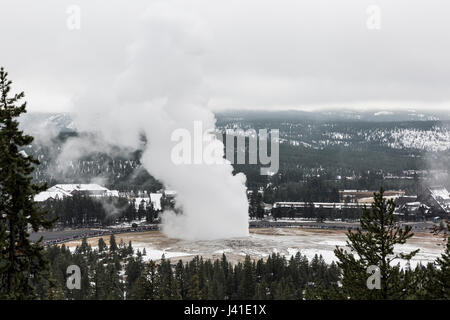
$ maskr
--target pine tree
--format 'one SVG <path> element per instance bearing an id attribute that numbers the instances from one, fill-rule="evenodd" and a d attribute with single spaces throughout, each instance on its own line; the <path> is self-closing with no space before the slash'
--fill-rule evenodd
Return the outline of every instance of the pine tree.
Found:
<path id="1" fill-rule="evenodd" d="M 107 277 L 105 268 L 102 261 L 98 261 L 95 267 L 93 279 L 94 285 L 94 299 L 99 300 L 105 299 L 108 293 L 107 290 Z"/>
<path id="2" fill-rule="evenodd" d="M 42 251 L 41 240 L 35 243 L 30 242 L 28 231 L 30 227 L 37 232 L 41 227 L 50 228 L 54 221 L 47 220 L 43 211 L 39 209 L 33 199 L 36 194 L 46 189 L 46 185 L 33 184 L 31 174 L 34 170 L 34 166 L 40 163 L 20 149 L 32 143 L 33 137 L 25 134 L 19 130 L 19 124 L 16 118 L 26 112 L 26 102 L 20 103 L 24 96 L 23 92 L 10 96 L 11 81 L 7 78 L 8 74 L 0 67 L 0 202 L 0 297 L 15 299 L 27 299 L 36 297 L 35 288 L 35 283 L 45 276 L 45 271 L 48 267 Z"/>
<path id="3" fill-rule="evenodd" d="M 115 236 L 113 233 L 110 237 L 110 246 L 109 248 L 110 252 L 115 253 L 118 249 L 118 248 Z"/>
<path id="4" fill-rule="evenodd" d="M 101 253 L 106 250 L 107 246 L 103 238 L 100 238 L 98 241 L 98 249 L 99 253 Z"/>
<path id="5" fill-rule="evenodd" d="M 92 248 L 90 246 L 87 241 L 87 237 L 83 237 L 81 245 L 76 247 L 76 253 L 82 254 L 86 254 L 91 251 Z"/>
<path id="6" fill-rule="evenodd" d="M 250 218 L 254 218 L 256 217 L 257 203 L 258 199 L 257 198 L 257 189 L 255 188 L 254 187 L 251 191 L 251 193 L 249 199 L 249 205 L 248 209 Z"/>
<path id="7" fill-rule="evenodd" d="M 141 220 L 145 215 L 146 217 L 145 203 L 145 202 L 146 201 L 142 200 L 138 207 L 137 214 L 138 219 Z"/>
<path id="8" fill-rule="evenodd" d="M 251 299 L 254 297 L 255 293 L 255 282 L 254 267 L 250 259 L 250 256 L 247 255 L 244 262 L 243 267 L 242 277 L 240 280 L 238 292 L 240 300 L 241 299 Z"/>
<path id="9" fill-rule="evenodd" d="M 361 227 L 354 232 L 350 231 L 347 234 L 347 245 L 351 251 L 347 251 L 342 248 L 337 248 L 334 252 L 339 261 L 338 266 L 342 269 L 343 275 L 342 286 L 344 298 L 357 299 L 396 299 L 403 298 L 406 293 L 406 288 L 411 285 L 403 279 L 404 274 L 398 266 L 390 266 L 395 259 L 403 259 L 410 260 L 419 250 L 413 251 L 407 254 L 394 254 L 394 246 L 398 244 L 404 244 L 413 234 L 410 226 L 401 227 L 396 223 L 394 214 L 395 204 L 392 199 L 386 201 L 383 195 L 384 192 L 382 188 L 379 193 L 374 193 L 374 201 L 370 209 L 364 208 L 360 220 Z M 381 279 L 380 289 L 374 289 L 370 290 L 367 286 L 367 280 L 370 275 L 367 270 L 369 266 L 375 266 L 379 268 Z"/>
<path id="10" fill-rule="evenodd" d="M 129 296 L 131 299 L 142 300 L 154 300 L 158 298 L 158 281 L 157 268 L 155 263 L 151 260 L 145 267 L 140 277 L 136 281 L 131 291 Z"/>
<path id="11" fill-rule="evenodd" d="M 188 282 L 189 284 L 187 291 L 187 297 L 185 297 L 189 300 L 199 300 L 201 297 L 199 279 L 199 277 L 197 273 L 194 273 L 191 277 Z"/>
<path id="12" fill-rule="evenodd" d="M 156 211 L 155 211 L 153 203 L 150 201 L 148 205 L 146 207 L 145 211 L 146 221 L 150 223 L 153 223 L 154 220 L 156 215 Z"/>
<path id="13" fill-rule="evenodd" d="M 133 255 L 134 251 L 133 246 L 132 248 L 132 243 L 130 240 L 126 251 L 127 252 L 127 256 Z M 145 251 L 145 248 L 144 249 Z"/>
<path id="14" fill-rule="evenodd" d="M 129 222 L 133 221 L 136 217 L 137 212 L 136 209 L 134 199 L 133 202 L 126 207 L 124 215 L 125 215 L 127 221 Z"/>
<path id="15" fill-rule="evenodd" d="M 447 235 L 446 248 L 444 252 L 437 260 L 437 265 L 439 270 L 436 273 L 436 285 L 435 283 L 436 296 L 433 298 L 442 299 L 446 299 L 446 300 L 450 299 L 450 235 Z M 447 222 L 447 233 L 450 229 L 450 222 Z"/>
<path id="16" fill-rule="evenodd" d="M 254 299 L 259 300 L 264 300 L 268 299 L 268 286 L 264 279 L 261 282 L 256 284 L 255 293 Z"/>
<path id="17" fill-rule="evenodd" d="M 107 294 L 107 298 L 105 299 L 112 300 L 122 300 L 124 297 L 124 289 L 122 284 L 120 280 L 119 271 L 117 268 L 116 264 L 112 263 L 111 263 L 107 265 L 106 270 L 107 281 L 106 282 Z"/>
<path id="18" fill-rule="evenodd" d="M 126 286 L 128 290 L 130 290 L 143 272 L 144 270 L 144 264 L 141 256 L 135 258 L 133 257 L 129 258 L 127 264 L 125 268 L 126 280 Z"/>
<path id="19" fill-rule="evenodd" d="M 185 280 L 186 282 L 185 275 L 185 271 L 183 263 L 180 259 L 175 268 L 175 280 L 177 284 L 178 292 L 177 294 L 182 300 L 185 299 L 187 291 L 185 287 Z"/>
<path id="20" fill-rule="evenodd" d="M 50 272 L 48 276 L 45 280 L 44 278 L 42 284 L 43 286 L 42 291 L 43 291 L 40 298 L 42 299 L 49 300 L 63 300 L 64 298 L 64 292 L 62 288 L 61 284 L 56 281 L 51 273 Z"/>
<path id="21" fill-rule="evenodd" d="M 275 300 L 295 300 L 295 289 L 293 288 L 292 279 L 288 278 L 289 279 L 283 278 L 276 286 L 275 288 L 274 297 Z"/>

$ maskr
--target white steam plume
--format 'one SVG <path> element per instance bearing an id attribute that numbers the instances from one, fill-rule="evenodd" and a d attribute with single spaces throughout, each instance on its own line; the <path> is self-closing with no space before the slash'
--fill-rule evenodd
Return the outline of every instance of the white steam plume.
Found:
<path id="1" fill-rule="evenodd" d="M 203 92 L 201 60 L 205 46 L 209 39 L 208 30 L 199 17 L 191 13 L 181 12 L 165 3 L 156 3 L 150 7 L 141 20 L 136 32 L 137 38 L 128 49 L 128 59 L 125 70 L 118 75 L 111 84 L 98 84 L 87 93 L 80 96 L 76 103 L 75 121 L 80 131 L 95 131 L 105 141 L 104 145 L 114 144 L 128 149 L 142 147 L 140 137 L 145 134 L 147 141 L 141 161 L 144 167 L 156 178 L 177 191 L 177 203 L 183 211 L 182 215 L 165 212 L 163 219 L 163 230 L 168 236 L 186 239 L 212 239 L 248 236 L 248 205 L 246 196 L 245 177 L 242 173 L 233 176 L 231 164 L 213 165 L 202 164 L 176 165 L 171 161 L 171 152 L 174 144 L 171 140 L 171 135 L 175 129 L 186 129 L 193 133 L 194 121 L 201 121 L 204 131 L 216 127 L 213 113 L 207 109 Z M 87 150 L 75 149 L 72 142 L 70 152 L 62 153 L 84 155 Z"/>
<path id="2" fill-rule="evenodd" d="M 439 145 L 442 146 L 442 150 L 437 150 L 433 152 L 427 152 L 424 156 L 425 164 L 428 171 L 428 176 L 425 182 L 425 186 L 442 186 L 450 189 L 450 167 L 448 157 L 450 154 L 450 148 L 446 148 L 446 144 L 441 141 L 438 141 Z M 442 130 L 444 138 L 446 137 L 450 137 L 450 123 L 446 122 L 438 122 L 437 126 Z M 435 139 L 430 140 L 436 143 Z"/>

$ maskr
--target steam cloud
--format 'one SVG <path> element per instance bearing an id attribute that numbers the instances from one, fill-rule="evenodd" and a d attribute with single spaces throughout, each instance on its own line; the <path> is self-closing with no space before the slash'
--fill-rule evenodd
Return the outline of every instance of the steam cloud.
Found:
<path id="1" fill-rule="evenodd" d="M 111 83 L 96 84 L 89 92 L 83 93 L 76 99 L 74 119 L 78 130 L 86 132 L 94 131 L 103 142 L 89 141 L 72 141 L 63 147 L 62 156 L 65 161 L 71 158 L 77 158 L 91 151 L 110 151 L 113 144 L 126 150 L 142 148 L 144 152 L 141 161 L 144 167 L 156 178 L 177 191 L 177 204 L 184 214 L 178 215 L 170 211 L 163 214 L 163 232 L 170 237 L 189 239 L 212 239 L 248 236 L 248 205 L 246 195 L 245 178 L 243 174 L 233 175 L 231 164 L 213 165 L 202 164 L 176 165 L 171 161 L 171 153 L 174 143 L 171 139 L 172 131 L 181 128 L 186 129 L 193 133 L 194 121 L 201 121 L 204 131 L 216 127 L 213 113 L 206 108 L 205 90 L 202 80 L 201 58 L 210 38 L 207 27 L 197 15 L 179 11 L 165 3 L 154 3 L 144 14 L 137 27 L 135 40 L 127 49 L 127 60 L 124 68 Z M 142 135 L 146 137 L 147 142 L 143 145 Z M 215 154 L 220 158 L 224 154 Z"/>
<path id="2" fill-rule="evenodd" d="M 424 159 L 426 167 L 430 175 L 428 176 L 424 186 L 443 186 L 450 189 L 450 166 L 448 162 L 448 157 L 450 154 L 450 149 L 446 149 L 438 151 L 426 153 Z M 441 126 L 445 132 L 450 132 L 450 124 L 448 123 L 439 122 L 439 126 Z"/>

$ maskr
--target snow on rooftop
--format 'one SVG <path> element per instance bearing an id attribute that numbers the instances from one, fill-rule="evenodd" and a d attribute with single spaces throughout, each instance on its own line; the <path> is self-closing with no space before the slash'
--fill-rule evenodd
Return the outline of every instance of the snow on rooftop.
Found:
<path id="1" fill-rule="evenodd" d="M 423 203 L 419 202 L 408 202 L 404 204 L 407 206 L 419 206 Z"/>
<path id="2" fill-rule="evenodd" d="M 97 184 L 57 184 L 49 189 L 48 191 L 61 190 L 68 192 L 79 191 L 109 191 L 108 189 Z"/>
<path id="3" fill-rule="evenodd" d="M 41 202 L 45 201 L 49 199 L 63 199 L 64 197 L 71 196 L 71 195 L 66 192 L 60 191 L 44 191 L 40 193 L 36 195 L 35 194 L 34 201 L 39 202 Z"/>
<path id="4" fill-rule="evenodd" d="M 434 198 L 441 198 L 444 200 L 450 199 L 449 191 L 444 187 L 431 187 L 429 188 Z"/>
<path id="5" fill-rule="evenodd" d="M 65 197 L 71 197 L 73 191 L 77 191 L 96 192 L 100 191 L 105 192 L 105 195 L 110 196 L 119 196 L 119 192 L 116 190 L 110 190 L 97 184 L 58 184 L 53 186 L 47 190 L 36 195 L 34 199 L 35 201 L 40 202 L 45 201 L 49 199 L 61 199 Z"/>
<path id="6" fill-rule="evenodd" d="M 174 196 L 178 193 L 176 191 L 172 190 L 166 190 L 163 192 L 167 195 Z"/>
<path id="7" fill-rule="evenodd" d="M 450 196 L 449 191 L 444 187 L 439 187 L 441 186 L 437 187 L 430 187 L 429 190 L 432 196 L 435 200 L 441 207 L 442 209 L 448 213 L 450 213 Z"/>

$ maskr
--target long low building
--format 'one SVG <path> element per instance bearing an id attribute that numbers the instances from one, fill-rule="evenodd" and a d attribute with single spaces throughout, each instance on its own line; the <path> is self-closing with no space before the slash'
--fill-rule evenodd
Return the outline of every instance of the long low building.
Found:
<path id="1" fill-rule="evenodd" d="M 310 207 L 312 204 L 316 208 L 332 209 L 355 208 L 363 208 L 363 206 L 368 204 L 362 203 L 354 203 L 352 202 L 348 203 L 320 202 L 312 202 L 314 203 L 308 202 L 275 202 L 273 206 L 273 208 L 301 208 Z"/>
<path id="2" fill-rule="evenodd" d="M 147 193 L 134 195 L 132 196 L 125 193 L 119 194 L 119 191 L 106 188 L 97 184 L 58 184 L 36 195 L 34 199 L 37 202 L 43 202 L 49 200 L 61 200 L 67 197 L 71 197 L 75 195 L 81 195 L 99 198 L 106 197 L 124 197 L 135 203 L 137 210 L 140 204 L 144 204 L 144 209 L 151 202 L 155 210 L 161 210 L 161 200 L 164 194 L 160 193 Z"/>
<path id="3" fill-rule="evenodd" d="M 50 188 L 49 190 L 41 192 L 34 197 L 34 201 L 39 202 L 43 202 L 49 200 L 61 200 L 66 197 L 69 197 L 73 196 L 69 193 L 62 190 L 56 190 L 50 191 Z"/>
<path id="4" fill-rule="evenodd" d="M 397 206 L 395 214 L 399 215 L 418 216 L 422 217 L 431 215 L 442 216 L 448 216 L 450 213 L 450 192 L 443 186 L 426 187 L 418 196 L 409 196 L 401 195 L 405 192 L 392 191 L 385 196 L 386 199 L 393 199 Z M 309 208 L 320 209 L 324 209 L 330 212 L 338 211 L 343 212 L 358 209 L 362 209 L 365 205 L 369 208 L 373 202 L 373 197 L 371 198 L 359 198 L 357 202 L 307 202 L 277 202 L 272 205 L 274 209 L 280 208 L 280 210 L 293 209 L 299 213 L 306 212 Z M 356 191 L 346 190 L 346 194 L 349 195 L 352 193 L 359 196 L 365 195 L 367 191 Z"/>
<path id="5" fill-rule="evenodd" d="M 349 202 L 371 202 L 373 198 L 374 193 L 379 191 L 359 190 L 340 190 L 339 193 L 341 201 L 345 201 L 346 200 Z M 384 196 L 388 198 L 394 198 L 400 197 L 405 195 L 405 192 L 402 190 L 387 190 L 385 191 L 384 192 Z"/>
<path id="6" fill-rule="evenodd" d="M 110 190 L 97 184 L 57 184 L 48 189 L 47 190 L 36 195 L 34 199 L 37 202 L 41 202 L 53 199 L 54 200 L 60 200 L 66 197 L 70 197 L 77 194 L 90 196 L 95 197 L 101 197 L 118 196 L 119 192 L 116 190 Z"/>

